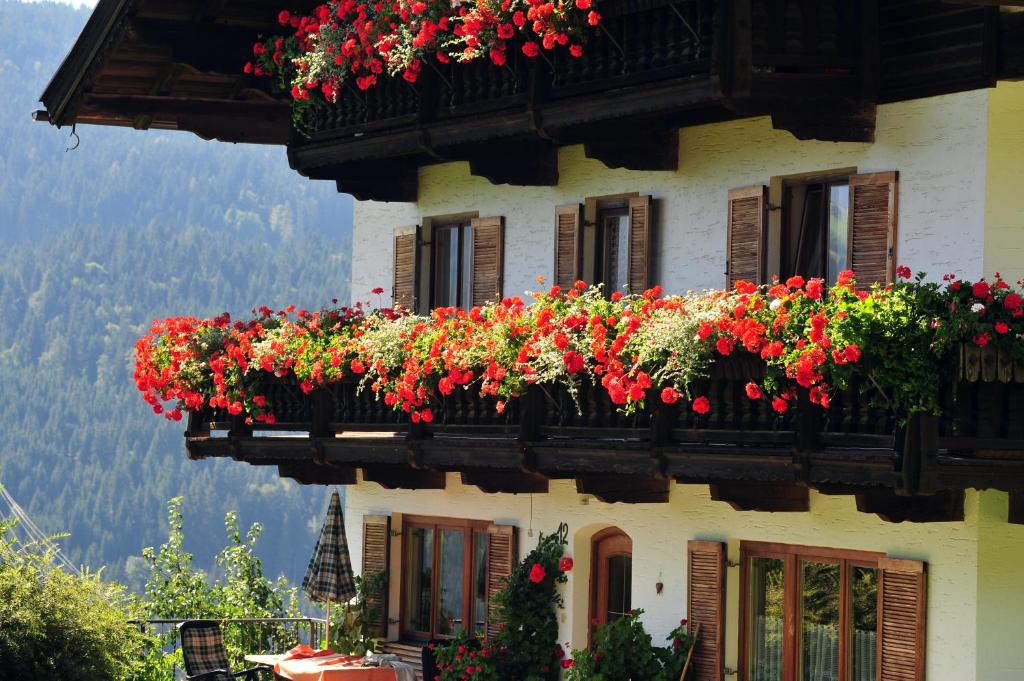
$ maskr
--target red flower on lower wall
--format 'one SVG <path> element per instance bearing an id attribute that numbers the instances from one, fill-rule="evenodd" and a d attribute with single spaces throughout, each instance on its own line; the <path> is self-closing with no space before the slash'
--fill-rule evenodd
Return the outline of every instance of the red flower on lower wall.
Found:
<path id="1" fill-rule="evenodd" d="M 821 280 L 795 277 L 763 287 L 741 282 L 732 290 L 663 297 L 658 287 L 640 294 L 606 296 L 600 288 L 580 284 L 564 292 L 557 286 L 534 296 L 531 305 L 516 297 L 472 309 L 442 308 L 423 318 L 390 307 L 368 312 L 366 306 L 331 308 L 314 312 L 260 308 L 248 322 L 234 322 L 226 315 L 207 320 L 181 316 L 158 321 L 135 346 L 135 383 L 155 412 L 173 420 L 207 406 L 244 416 L 252 423 L 275 423 L 274 404 L 262 391 L 266 376 L 292 378 L 304 393 L 342 380 L 355 381 L 414 422 L 432 423 L 438 401 L 461 388 L 494 398 L 499 414 L 533 385 L 556 386 L 576 397 L 584 383 L 605 391 L 609 400 L 625 413 L 644 408 L 651 395 L 666 405 L 681 401 L 700 417 L 714 411 L 713 399 L 693 392 L 719 357 L 750 358 L 762 369 L 745 381 L 745 396 L 784 415 L 800 397 L 827 410 L 834 394 L 859 376 L 878 393 L 876 397 L 901 417 L 937 408 L 937 392 L 946 354 L 963 343 L 996 348 L 1024 360 L 1024 309 L 1020 295 L 998 277 L 992 282 L 967 282 L 947 275 L 945 286 L 919 279 L 863 291 L 856 289 L 851 273 L 845 273 L 827 290 Z"/>

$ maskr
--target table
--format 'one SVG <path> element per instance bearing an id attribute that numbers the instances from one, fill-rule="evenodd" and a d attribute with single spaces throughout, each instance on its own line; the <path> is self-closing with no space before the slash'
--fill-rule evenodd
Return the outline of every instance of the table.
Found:
<path id="1" fill-rule="evenodd" d="M 362 658 L 338 655 L 282 661 L 283 655 L 246 655 L 245 660 L 250 663 L 273 668 L 276 677 L 290 681 L 397 681 L 396 672 L 393 668 L 363 667 L 361 662 Z"/>

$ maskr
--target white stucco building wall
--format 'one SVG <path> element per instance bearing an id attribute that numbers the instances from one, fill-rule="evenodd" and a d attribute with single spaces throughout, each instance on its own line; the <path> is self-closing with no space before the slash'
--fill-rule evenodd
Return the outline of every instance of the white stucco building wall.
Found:
<path id="1" fill-rule="evenodd" d="M 653 195 L 655 206 L 654 274 L 650 279 L 671 292 L 723 286 L 726 245 L 727 192 L 730 188 L 769 183 L 770 177 L 848 167 L 864 172 L 895 170 L 900 172 L 897 260 L 917 271 L 924 270 L 937 279 L 949 271 L 972 278 L 983 275 L 985 251 L 985 218 L 989 91 L 976 91 L 879 106 L 875 143 L 835 143 L 797 140 L 789 133 L 772 129 L 769 118 L 759 118 L 691 127 L 680 130 L 679 169 L 672 172 L 646 172 L 608 169 L 601 162 L 585 158 L 582 147 L 566 147 L 559 151 L 559 184 L 554 187 L 518 187 L 492 184 L 470 174 L 468 163 L 454 162 L 421 168 L 418 203 L 355 203 L 351 291 L 355 300 L 367 300 L 373 287 L 391 288 L 394 229 L 419 224 L 426 217 L 477 211 L 481 215 L 506 217 L 505 295 L 520 294 L 535 287 L 536 275 L 550 277 L 553 267 L 554 210 L 557 205 L 584 201 L 587 197 L 629 192 Z"/>
<path id="2" fill-rule="evenodd" d="M 672 293 L 724 285 L 728 189 L 770 182 L 771 177 L 855 166 L 859 172 L 900 171 L 897 261 L 938 279 L 950 271 L 972 279 L 992 272 L 993 264 L 1018 276 L 1023 271 L 1013 258 L 1024 241 L 1024 215 L 1018 210 L 1021 191 L 1010 183 L 1021 154 L 1000 145 L 1019 138 L 1013 114 L 1024 101 L 1024 84 L 1000 85 L 1001 92 L 978 91 L 879 106 L 874 144 L 798 141 L 761 118 L 691 127 L 679 131 L 679 169 L 670 173 L 613 170 L 585 157 L 581 146 L 559 150 L 559 184 L 554 187 L 499 187 L 470 174 L 466 162 L 422 167 L 417 204 L 356 202 L 351 287 L 353 300 L 375 300 L 371 288 L 391 289 L 394 230 L 422 223 L 424 218 L 470 212 L 506 218 L 504 293 L 511 296 L 536 288 L 535 276 L 552 274 L 555 206 L 604 195 L 636 192 L 654 197 L 654 269 L 650 279 Z M 1006 524 L 1006 494 L 968 491 L 964 522 L 895 525 L 856 510 L 853 497 L 812 494 L 810 512 L 784 514 L 734 511 L 726 503 L 712 502 L 706 485 L 673 486 L 668 504 L 639 505 L 607 504 L 577 494 L 573 482 L 553 481 L 548 495 L 486 495 L 449 474 L 447 490 L 388 491 L 368 482 L 349 487 L 346 504 L 347 530 L 353 546 L 360 546 L 363 514 L 392 514 L 397 531 L 403 514 L 483 519 L 518 526 L 521 557 L 535 544 L 537 534 L 568 522 L 576 568 L 568 582 L 560 638 L 581 647 L 587 641 L 590 537 L 600 529 L 616 525 L 633 538 L 633 606 L 646 609 L 645 624 L 658 642 L 686 615 L 686 542 L 692 538 L 727 541 L 730 561 L 738 561 L 741 539 L 883 552 L 893 556 L 928 561 L 927 678 L 931 681 L 1006 681 L 1024 679 L 1024 649 L 1013 643 L 1024 607 L 1024 528 Z M 726 666 L 735 669 L 738 661 L 739 568 L 728 569 Z M 400 541 L 392 541 L 392 569 L 397 575 Z M 398 584 L 393 584 L 392 602 L 397 604 Z"/>
<path id="3" fill-rule="evenodd" d="M 1007 681 L 1024 678 L 1024 652 L 1007 639 L 1020 630 L 1019 619 L 1024 604 L 1024 582 L 1020 566 L 1024 556 L 1024 528 L 1007 525 L 1005 493 L 968 491 L 963 522 L 894 524 L 856 510 L 854 497 L 811 493 L 809 513 L 738 512 L 725 503 L 712 501 L 707 485 L 672 485 L 669 504 L 607 504 L 576 492 L 572 481 L 551 481 L 549 494 L 487 494 L 460 483 L 458 474 L 449 474 L 445 490 L 390 491 L 368 482 L 348 487 L 346 502 L 346 531 L 353 546 L 361 545 L 363 514 L 392 514 L 392 531 L 401 529 L 401 514 L 480 519 L 518 526 L 520 559 L 535 546 L 539 532 L 553 533 L 561 522 L 567 523 L 575 567 L 564 589 L 566 608 L 561 615 L 559 638 L 581 648 L 586 645 L 589 618 L 590 540 L 596 531 L 615 525 L 629 535 L 633 543 L 632 606 L 645 609 L 644 622 L 657 643 L 686 615 L 688 539 L 710 539 L 728 543 L 728 560 L 738 563 L 740 541 L 746 540 L 883 552 L 895 557 L 927 561 L 926 677 L 931 681 Z M 729 567 L 726 596 L 726 667 L 737 669 L 739 629 L 739 567 Z M 401 540 L 392 540 L 392 574 L 400 574 Z M 391 604 L 398 605 L 399 584 L 393 579 Z M 660 596 L 654 586 L 660 581 L 664 586 Z M 360 556 L 352 555 L 357 572 Z"/>

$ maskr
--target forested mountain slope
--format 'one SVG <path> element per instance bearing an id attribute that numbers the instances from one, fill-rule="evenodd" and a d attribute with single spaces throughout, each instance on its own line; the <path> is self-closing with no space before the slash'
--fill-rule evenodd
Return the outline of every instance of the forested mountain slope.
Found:
<path id="1" fill-rule="evenodd" d="M 0 0 L 0 253 L 0 479 L 44 530 L 72 532 L 65 544 L 70 558 L 95 566 L 108 565 L 108 575 L 137 584 L 137 567 L 129 557 L 161 540 L 167 498 L 184 494 L 189 547 L 205 565 L 222 542 L 224 511 L 237 507 L 244 523 L 257 520 L 264 524 L 263 555 L 270 573 L 300 578 L 325 507 L 325 488 L 305 488 L 278 478 L 275 471 L 229 462 L 190 462 L 185 459 L 181 423 L 169 423 L 153 415 L 137 395 L 131 380 L 131 345 L 153 318 L 174 314 L 246 313 L 256 305 L 318 307 L 333 297 L 346 299 L 352 202 L 327 183 L 312 183 L 289 170 L 283 149 L 226 145 L 202 141 L 186 133 L 143 132 L 82 126 L 80 148 L 65 154 L 68 133 L 29 119 L 37 99 L 88 15 L 56 4 L 26 4 Z"/>

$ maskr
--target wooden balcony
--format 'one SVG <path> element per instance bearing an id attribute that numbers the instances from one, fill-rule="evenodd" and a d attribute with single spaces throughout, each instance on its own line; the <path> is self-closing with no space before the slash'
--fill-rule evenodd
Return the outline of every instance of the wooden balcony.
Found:
<path id="1" fill-rule="evenodd" d="M 712 407 L 707 416 L 662 403 L 653 393 L 646 409 L 628 416 L 618 411 L 601 388 L 581 385 L 577 403 L 567 392 L 537 385 L 499 414 L 492 399 L 459 389 L 436 406 L 432 424 L 410 424 L 406 414 L 394 411 L 352 382 L 340 382 L 304 394 L 296 385 L 270 377 L 263 388 L 278 420 L 272 429 L 255 432 L 240 418 L 210 411 L 190 415 L 187 443 L 190 458 L 230 457 L 257 465 L 278 465 L 281 474 L 304 483 L 350 484 L 362 468 L 363 479 L 391 488 L 444 488 L 446 472 L 460 472 L 464 482 L 490 492 L 545 493 L 551 479 L 575 479 L 579 491 L 612 502 L 666 502 L 671 483 L 711 483 L 713 496 L 745 510 L 807 511 L 809 487 L 826 493 L 857 494 L 860 509 L 898 521 L 951 519 L 962 515 L 963 490 L 972 487 L 1024 492 L 1024 363 L 971 347 L 950 361 L 939 414 L 914 417 L 901 424 L 897 415 L 868 401 L 869 386 L 855 384 L 833 397 L 828 411 L 801 399 L 787 414 L 775 414 L 765 400 L 753 401 L 745 396 L 744 384 L 765 371 L 759 359 L 749 356 L 722 358 L 695 392 L 709 397 Z"/>
<path id="2" fill-rule="evenodd" d="M 864 46 L 858 42 L 862 10 L 859 5 L 826 0 L 812 12 L 791 18 L 790 30 L 775 33 L 767 20 L 750 31 L 751 12 L 763 20 L 779 9 L 773 0 L 754 1 L 746 17 L 713 0 L 604 0 L 597 5 L 603 17 L 600 27 L 587 32 L 584 56 L 576 60 L 561 50 L 529 60 L 513 45 L 506 66 L 498 68 L 485 59 L 468 64 L 428 65 L 414 85 L 393 78 L 363 93 L 348 86 L 336 104 L 315 109 L 305 121 L 310 139 L 294 138 L 289 150 L 292 166 L 308 177 L 337 180 L 339 188 L 360 198 L 415 201 L 418 166 L 448 160 L 469 160 L 471 172 L 495 183 L 552 186 L 558 182 L 557 146 L 583 143 L 586 155 L 614 168 L 669 170 L 677 168 L 679 126 L 775 111 L 780 106 L 778 124 L 802 137 L 865 141 L 873 138 L 874 101 L 863 80 Z M 809 110 L 794 108 L 793 102 L 807 99 Z"/>

